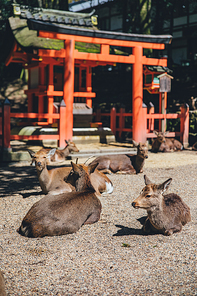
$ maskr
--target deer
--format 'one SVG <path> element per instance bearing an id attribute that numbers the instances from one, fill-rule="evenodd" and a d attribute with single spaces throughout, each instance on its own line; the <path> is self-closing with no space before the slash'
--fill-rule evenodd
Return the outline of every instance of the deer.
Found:
<path id="1" fill-rule="evenodd" d="M 135 147 L 137 147 L 137 153 L 136 155 L 130 154 L 122 154 L 120 155 L 116 154 L 110 155 L 100 156 L 93 160 L 90 164 L 98 163 L 97 169 L 102 172 L 105 173 L 111 174 L 112 173 L 131 174 L 135 174 L 141 173 L 143 172 L 143 168 L 145 161 L 148 157 L 148 148 L 146 143 L 137 143 L 136 141 L 132 140 Z"/>
<path id="2" fill-rule="evenodd" d="M 104 193 L 105 193 L 109 194 L 113 192 L 113 185 L 110 179 L 103 173 L 96 168 L 92 174 L 90 175 L 90 179 L 93 186 L 98 196 Z M 67 182 L 71 184 L 73 186 L 75 186 L 75 181 L 74 177 L 75 175 L 71 172 L 68 177 L 67 180 Z M 85 170 L 87 170 L 87 166 L 84 164 L 79 164 L 79 166 Z"/>
<path id="3" fill-rule="evenodd" d="M 197 151 L 197 142 L 195 142 L 192 147 L 192 150 Z"/>
<path id="4" fill-rule="evenodd" d="M 79 152 L 79 150 L 76 146 L 75 143 L 69 140 L 65 140 L 66 144 L 67 144 L 65 148 L 63 149 L 56 150 L 54 154 L 49 158 L 47 160 L 47 164 L 49 164 L 55 162 L 61 162 L 65 161 L 66 157 L 72 152 Z M 40 153 L 42 154 L 43 152 L 47 153 L 53 148 L 42 148 L 36 153 Z M 33 163 L 32 164 L 33 166 Z"/>
<path id="5" fill-rule="evenodd" d="M 172 178 L 167 179 L 166 181 L 158 185 L 152 183 L 146 175 L 144 175 L 145 186 L 142 190 L 139 196 L 132 202 L 132 206 L 137 209 L 141 208 L 146 210 L 148 215 L 142 228 L 145 233 L 152 233 L 150 232 L 162 233 L 167 236 L 171 235 L 182 230 L 182 226 L 191 221 L 190 209 L 183 201 L 180 196 L 174 193 L 164 194 L 164 193 L 168 188 L 172 180 Z"/>
<path id="6" fill-rule="evenodd" d="M 96 223 L 100 218 L 102 206 L 94 188 L 91 183 L 90 176 L 96 168 L 97 164 L 84 167 L 71 162 L 72 168 L 72 175 L 74 175 L 76 192 L 66 192 L 55 196 L 50 194 L 45 196 L 31 207 L 22 221 L 21 225 L 17 231 L 20 234 L 27 237 L 31 237 L 58 236 L 77 232 L 83 225 Z"/>
<path id="7" fill-rule="evenodd" d="M 0 269 L 0 296 L 6 296 L 5 283 L 4 277 L 2 272 Z"/>
<path id="8" fill-rule="evenodd" d="M 48 194 L 49 192 L 53 195 L 62 194 L 60 193 L 73 191 L 76 189 L 70 184 L 66 183 L 66 179 L 70 172 L 71 168 L 69 167 L 62 167 L 54 168 L 50 170 L 47 169 L 47 160 L 51 158 L 55 153 L 57 148 L 53 148 L 55 149 L 51 149 L 49 152 L 43 151 L 34 152 L 30 150 L 28 150 L 28 151 L 32 159 L 32 163 L 36 165 L 35 166 L 37 171 L 38 178 L 43 194 Z"/>
<path id="9" fill-rule="evenodd" d="M 153 142 L 152 146 L 152 150 L 151 151 L 156 153 L 159 152 L 168 152 L 179 151 L 183 150 L 183 146 L 182 143 L 177 140 L 173 138 L 167 138 L 165 137 L 169 132 L 170 131 L 162 132 L 153 131 L 157 137 Z"/>
<path id="10" fill-rule="evenodd" d="M 74 183 L 71 178 L 67 179 L 69 174 L 71 170 L 71 166 L 69 167 L 63 167 L 55 168 L 48 170 L 47 167 L 47 159 L 51 158 L 57 149 L 53 148 L 49 152 L 43 151 L 34 152 L 28 149 L 30 155 L 32 159 L 32 163 L 36 166 L 37 173 L 39 182 L 43 193 L 46 194 L 50 193 L 56 195 L 64 192 L 68 192 L 75 191 Z M 110 179 L 95 168 L 94 172 L 90 176 L 92 184 L 96 191 L 98 195 L 105 193 L 113 193 L 113 185 Z"/>

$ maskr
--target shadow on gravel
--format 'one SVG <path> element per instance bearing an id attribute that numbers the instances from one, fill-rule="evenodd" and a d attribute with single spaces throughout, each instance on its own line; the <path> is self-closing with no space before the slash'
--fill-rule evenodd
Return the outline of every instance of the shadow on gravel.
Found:
<path id="1" fill-rule="evenodd" d="M 137 229 L 126 227 L 122 225 L 114 225 L 119 228 L 120 228 L 115 235 L 114 233 L 113 236 L 118 236 L 133 235 L 144 235 L 144 231 L 143 233 L 142 229 Z"/>
<path id="2" fill-rule="evenodd" d="M 34 167 L 28 166 L 17 167 L 13 167 L 5 166 L 7 167 L 2 167 L 0 170 L 0 198 L 14 194 L 19 194 L 23 195 L 24 199 L 31 195 L 40 195 L 42 190 L 37 187 L 40 187 L 36 171 Z"/>
<path id="3" fill-rule="evenodd" d="M 134 235 L 141 235 L 145 236 L 150 235 L 155 235 L 159 233 L 151 232 L 149 234 L 145 233 L 142 229 L 137 229 L 126 227 L 122 225 L 114 225 L 119 228 L 120 228 L 117 232 L 117 233 L 112 236 L 117 236 Z M 148 216 L 144 216 L 142 217 L 138 219 L 137 220 L 142 224 L 140 225 L 144 225 L 145 221 L 147 217 Z"/>

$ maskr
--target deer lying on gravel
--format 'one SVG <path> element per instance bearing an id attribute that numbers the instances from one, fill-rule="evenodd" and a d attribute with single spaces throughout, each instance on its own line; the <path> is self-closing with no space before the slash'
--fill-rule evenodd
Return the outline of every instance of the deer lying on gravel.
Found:
<path id="1" fill-rule="evenodd" d="M 105 174 L 101 172 L 96 168 L 92 174 L 90 176 L 91 183 L 93 186 L 97 194 L 99 195 L 102 193 L 112 193 L 113 191 L 113 185 L 111 181 Z M 67 182 L 71 184 L 73 186 L 75 186 L 75 181 L 76 183 L 75 176 L 76 176 L 75 174 L 71 172 L 67 179 Z M 79 164 L 78 166 L 83 169 L 86 170 L 87 170 L 87 166 L 83 164 Z"/>
<path id="2" fill-rule="evenodd" d="M 0 270 L 0 296 L 6 296 L 5 285 L 4 277 L 2 272 Z"/>
<path id="3" fill-rule="evenodd" d="M 139 143 L 139 144 L 134 141 L 133 142 L 134 146 L 137 147 L 137 155 L 123 154 L 120 155 L 116 154 L 112 155 L 100 156 L 93 160 L 90 164 L 98 163 L 97 169 L 104 173 L 110 173 L 108 174 L 119 172 L 119 173 L 132 174 L 137 174 L 143 172 L 143 168 L 144 164 L 146 158 L 148 158 L 148 148 L 146 142 L 145 144 Z"/>
<path id="4" fill-rule="evenodd" d="M 49 193 L 55 195 L 60 194 L 64 192 L 68 192 L 75 191 L 74 185 L 70 177 L 70 181 L 66 180 L 71 171 L 71 167 L 64 167 L 54 168 L 50 170 L 47 169 L 47 159 L 54 155 L 56 149 L 51 149 L 48 153 L 45 151 L 40 151 L 36 153 L 30 150 L 29 151 L 32 158 L 32 163 L 34 163 L 36 167 L 38 177 L 40 185 L 44 194 L 48 194 Z M 110 179 L 96 169 L 94 171 L 90 176 L 91 182 L 97 193 L 97 194 L 104 193 L 109 193 L 113 192 L 113 185 Z"/>
<path id="5" fill-rule="evenodd" d="M 75 191 L 74 187 L 70 184 L 66 183 L 66 179 L 70 172 L 71 168 L 69 167 L 62 167 L 56 168 L 49 170 L 47 168 L 47 159 L 49 159 L 55 154 L 56 148 L 52 149 L 47 153 L 46 151 L 41 151 L 41 150 L 36 153 L 30 150 L 28 150 L 29 153 L 32 158 L 32 163 L 34 163 L 36 167 L 38 177 L 40 185 L 44 194 L 48 194 L 49 192 L 53 195 L 62 194 L 60 193 Z"/>
<path id="6" fill-rule="evenodd" d="M 144 178 L 146 186 L 143 188 L 141 193 L 137 199 L 133 201 L 132 206 L 137 209 L 142 208 L 147 210 L 148 215 L 144 225 L 143 226 L 143 230 L 148 233 L 152 232 L 161 232 L 165 235 L 171 235 L 176 232 L 180 232 L 182 230 L 182 226 L 191 220 L 190 209 L 182 200 L 179 196 L 173 193 L 163 195 L 169 186 L 173 178 L 168 179 L 163 183 L 159 185 L 153 184 L 145 174 Z"/>
<path id="7" fill-rule="evenodd" d="M 193 150 L 197 151 L 197 142 L 193 144 L 192 149 Z"/>
<path id="8" fill-rule="evenodd" d="M 79 151 L 74 142 L 68 141 L 65 140 L 65 141 L 67 145 L 64 149 L 58 150 L 56 150 L 54 154 L 49 158 L 47 160 L 47 164 L 50 164 L 52 162 L 61 162 L 65 161 L 66 157 L 72 152 L 79 152 Z M 42 154 L 43 152 L 47 153 L 53 148 L 41 148 L 37 153 L 37 154 L 41 153 Z"/>
<path id="9" fill-rule="evenodd" d="M 84 167 L 71 162 L 75 181 L 76 192 L 66 193 L 54 196 L 54 195 L 49 194 L 34 204 L 24 218 L 18 232 L 22 235 L 28 237 L 34 237 L 55 236 L 73 233 L 79 230 L 82 225 L 95 223 L 99 220 L 102 206 L 100 201 L 97 197 L 95 190 L 92 185 L 90 180 L 90 176 L 94 171 L 97 165 L 98 164 Z"/>
<path id="10" fill-rule="evenodd" d="M 154 141 L 152 145 L 152 149 L 151 151 L 156 153 L 159 152 L 167 152 L 178 151 L 183 150 L 183 145 L 178 140 L 171 138 L 167 138 L 165 137 L 169 132 L 170 131 L 162 132 L 153 131 L 157 137 Z"/>

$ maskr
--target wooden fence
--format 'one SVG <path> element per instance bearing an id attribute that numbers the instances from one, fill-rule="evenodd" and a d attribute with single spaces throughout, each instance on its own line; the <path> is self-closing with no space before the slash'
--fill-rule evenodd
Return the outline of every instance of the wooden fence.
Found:
<path id="1" fill-rule="evenodd" d="M 8 99 L 6 99 L 3 104 L 0 108 L 0 146 L 1 146 L 6 149 L 10 148 L 10 141 L 13 140 L 57 140 L 58 142 L 59 147 L 64 147 L 65 145 L 65 123 L 66 113 L 65 115 L 66 107 L 64 101 L 60 104 L 59 113 L 51 113 L 53 114 L 45 113 L 15 113 L 10 111 L 10 103 Z M 52 120 L 57 121 L 58 119 L 58 130 L 57 134 L 37 135 L 11 135 L 11 118 L 17 118 L 30 119 L 28 120 L 35 119 L 47 119 L 52 118 Z M 26 122 L 27 126 L 32 124 L 30 123 L 32 122 Z"/>
<path id="2" fill-rule="evenodd" d="M 7 98 L 3 104 L 0 108 L 0 145 L 4 148 L 10 148 L 10 140 L 58 140 L 58 147 L 64 147 L 66 138 L 65 136 L 66 114 L 66 107 L 64 101 L 61 102 L 59 110 L 59 113 L 11 113 L 10 108 L 10 104 Z M 147 108 L 145 104 L 143 107 L 143 111 L 144 115 L 142 119 L 144 123 L 141 125 L 145 128 L 141 132 L 143 133 L 145 142 L 148 138 L 152 138 L 156 137 L 153 131 L 155 128 L 155 120 L 159 120 L 159 130 L 161 130 L 161 125 L 162 119 L 166 124 L 166 120 L 171 119 L 180 119 L 180 131 L 171 132 L 167 135 L 170 137 L 179 137 L 181 142 L 183 143 L 184 147 L 188 146 L 189 132 L 189 108 L 187 104 L 184 104 L 181 108 L 180 113 L 172 114 L 158 114 L 154 113 L 154 106 Z M 11 118 L 16 118 L 37 119 L 37 120 L 50 118 L 54 121 L 58 122 L 58 130 L 57 134 L 37 135 L 11 135 Z M 97 109 L 93 114 L 96 122 L 101 122 L 101 118 L 108 117 L 110 123 L 110 127 L 113 133 L 121 138 L 123 132 L 132 132 L 132 128 L 126 127 L 125 121 L 127 117 L 131 122 L 132 118 L 132 113 L 127 113 L 124 108 L 120 108 L 119 113 L 114 106 L 109 113 L 101 113 L 101 110 Z"/>
<path id="3" fill-rule="evenodd" d="M 154 107 L 152 104 L 148 109 L 144 103 L 143 110 L 144 115 L 143 117 L 145 130 L 143 130 L 145 139 L 150 138 L 154 138 L 157 136 L 153 132 L 155 128 L 155 120 L 159 120 L 159 126 L 157 129 L 161 131 L 162 119 L 164 122 L 164 126 L 166 126 L 166 120 L 173 119 L 180 119 L 180 131 L 173 132 L 169 132 L 167 136 L 170 137 L 179 137 L 184 146 L 188 146 L 189 134 L 189 106 L 186 104 L 182 105 L 180 109 L 180 113 L 168 114 L 163 114 L 155 113 Z M 101 109 L 97 109 L 94 113 L 95 121 L 100 123 L 102 117 L 109 117 L 110 127 L 114 134 L 121 138 L 123 132 L 132 132 L 132 127 L 125 127 L 126 118 L 129 117 L 132 121 L 132 113 L 125 112 L 125 108 L 120 108 L 118 113 L 115 107 L 112 107 L 109 113 L 101 113 Z"/>

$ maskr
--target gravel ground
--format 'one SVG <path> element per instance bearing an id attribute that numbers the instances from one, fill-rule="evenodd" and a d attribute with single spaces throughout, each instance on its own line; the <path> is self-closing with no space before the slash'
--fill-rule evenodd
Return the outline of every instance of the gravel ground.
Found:
<path id="1" fill-rule="evenodd" d="M 20 236 L 16 231 L 26 213 L 34 203 L 43 197 L 34 167 L 30 167 L 28 163 L 18 163 L 0 168 L 1 187 L 0 198 L 0 254 L 1 258 L 0 267 L 5 276 L 7 295 L 114 295 L 197 295 L 197 255 L 196 248 L 197 238 L 196 234 L 197 222 L 197 153 L 192 151 L 183 151 L 178 153 L 158 154 L 149 153 L 149 157 L 146 161 L 144 171 L 152 181 L 158 184 L 171 177 L 173 178 L 169 191 L 179 194 L 191 209 L 192 221 L 183 227 L 182 232 L 168 237 L 161 235 L 143 235 L 140 222 L 146 214 L 146 210 L 137 210 L 131 207 L 131 203 L 139 194 L 144 185 L 143 174 L 135 175 L 108 175 L 114 184 L 114 193 L 100 197 L 103 209 L 100 221 L 96 224 L 83 226 L 77 233 L 58 237 L 49 237 L 32 239 Z"/>

